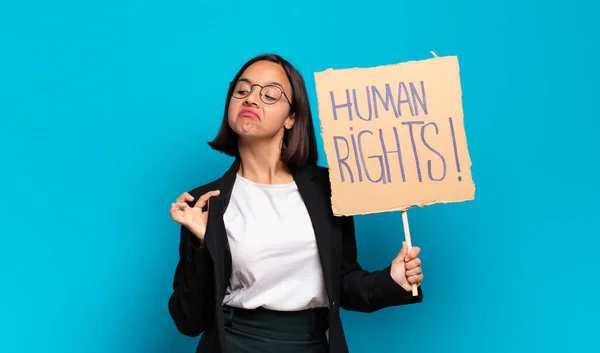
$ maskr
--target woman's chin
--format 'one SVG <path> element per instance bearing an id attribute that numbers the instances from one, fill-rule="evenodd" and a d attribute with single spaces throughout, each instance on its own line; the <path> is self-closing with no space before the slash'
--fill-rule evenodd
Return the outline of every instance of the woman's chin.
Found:
<path id="1" fill-rule="evenodd" d="M 247 137 L 257 136 L 260 134 L 259 121 L 249 118 L 244 118 L 238 120 L 236 124 L 235 130 L 238 135 L 243 136 L 249 136 Z"/>

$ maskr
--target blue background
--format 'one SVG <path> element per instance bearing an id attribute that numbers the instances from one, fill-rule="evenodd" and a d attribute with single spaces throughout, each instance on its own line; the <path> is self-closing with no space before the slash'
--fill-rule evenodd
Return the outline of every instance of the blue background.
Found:
<path id="1" fill-rule="evenodd" d="M 598 78 L 597 58 L 599 4 L 592 1 L 377 1 L 217 2 L 148 0 L 108 1 L 6 2 L 0 5 L 0 231 L 1 235 L 0 352 L 193 352 L 197 340 L 178 334 L 166 308 L 177 258 L 178 226 L 168 218 L 169 205 L 176 196 L 221 175 L 232 160 L 205 145 L 217 132 L 228 82 L 246 59 L 263 52 L 277 52 L 290 60 L 305 75 L 315 116 L 317 112 L 313 73 L 329 68 L 364 67 L 429 58 L 431 49 L 440 56 L 457 55 L 460 61 L 466 129 L 477 191 L 475 201 L 416 209 L 409 212 L 413 243 L 422 248 L 425 301 L 420 305 L 390 308 L 369 315 L 343 311 L 343 318 L 351 352 L 599 352 L 598 323 L 599 310 L 597 200 L 600 196 L 598 184 Z M 386 267 L 400 248 L 403 235 L 399 212 L 357 217 L 358 258 L 367 270 Z M 319 135 L 320 161 L 326 163 Z"/>

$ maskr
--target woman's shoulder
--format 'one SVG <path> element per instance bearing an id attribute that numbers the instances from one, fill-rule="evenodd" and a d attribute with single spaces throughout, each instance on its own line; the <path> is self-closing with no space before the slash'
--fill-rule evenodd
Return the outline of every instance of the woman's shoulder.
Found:
<path id="1" fill-rule="evenodd" d="M 327 167 L 315 165 L 317 177 L 318 176 L 321 180 L 321 181 L 327 189 L 331 190 L 330 175 L 330 169 Z"/>
<path id="2" fill-rule="evenodd" d="M 295 174 L 303 174 L 307 175 L 312 178 L 313 177 L 317 177 L 329 179 L 329 169 L 326 167 L 321 166 L 316 164 L 309 164 L 295 171 Z"/>
<path id="3" fill-rule="evenodd" d="M 236 172 L 239 167 L 239 160 L 236 159 L 222 174 L 215 177 L 214 174 L 212 181 L 200 185 L 188 191 L 190 194 L 196 198 L 210 191 L 217 190 L 219 189 L 219 186 L 223 186 L 223 180 L 233 182 Z"/>
<path id="4" fill-rule="evenodd" d="M 328 167 L 326 167 L 314 164 L 315 165 L 311 165 L 304 167 L 304 172 L 308 174 L 310 178 L 322 187 L 323 187 L 326 192 L 330 192 L 331 190 L 330 175 L 330 171 Z"/>
<path id="5" fill-rule="evenodd" d="M 309 165 L 305 167 L 306 170 L 320 177 L 324 177 L 328 178 L 329 176 L 329 168 L 315 164 L 311 165 Z"/>

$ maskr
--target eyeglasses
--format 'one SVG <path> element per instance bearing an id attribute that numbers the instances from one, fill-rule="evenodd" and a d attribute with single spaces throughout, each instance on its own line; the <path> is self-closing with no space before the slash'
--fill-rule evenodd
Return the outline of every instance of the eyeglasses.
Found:
<path id="1" fill-rule="evenodd" d="M 263 86 L 259 84 L 251 84 L 250 82 L 243 80 L 237 81 L 237 83 L 233 91 L 233 97 L 240 99 L 245 98 L 250 95 L 255 85 L 261 88 L 259 94 L 261 101 L 267 105 L 271 105 L 277 103 L 283 95 L 291 106 L 292 105 L 291 101 L 281 87 L 271 84 Z"/>

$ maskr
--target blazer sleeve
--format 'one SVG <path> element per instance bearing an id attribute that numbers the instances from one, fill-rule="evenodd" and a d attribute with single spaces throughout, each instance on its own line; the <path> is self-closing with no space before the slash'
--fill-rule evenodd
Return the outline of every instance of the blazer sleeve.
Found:
<path id="1" fill-rule="evenodd" d="M 384 269 L 370 272 L 363 269 L 357 261 L 357 250 L 355 236 L 354 220 L 352 216 L 345 216 L 343 220 L 342 238 L 343 246 L 343 255 L 341 271 L 341 281 L 340 306 L 348 310 L 364 312 L 372 312 L 386 307 L 402 305 L 421 302 L 423 298 L 423 293 L 420 285 L 418 288 L 418 296 L 413 296 L 411 291 L 407 291 L 395 282 L 391 276 L 391 265 Z"/>
<path id="2" fill-rule="evenodd" d="M 168 302 L 169 312 L 178 330 L 185 335 L 194 337 L 203 332 L 214 316 L 214 284 L 213 265 L 208 252 L 204 246 L 200 246 L 198 240 L 185 226 L 181 226 L 179 252 L 179 260 L 175 271 L 173 283 L 173 291 Z"/>

